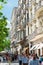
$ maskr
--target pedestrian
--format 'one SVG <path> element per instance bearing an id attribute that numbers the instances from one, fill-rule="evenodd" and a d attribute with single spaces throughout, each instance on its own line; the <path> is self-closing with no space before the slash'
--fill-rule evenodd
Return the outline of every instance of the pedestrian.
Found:
<path id="1" fill-rule="evenodd" d="M 38 55 L 36 53 L 36 58 L 39 59 Z"/>
<path id="2" fill-rule="evenodd" d="M 25 53 L 24 52 L 22 59 L 22 65 L 28 65 L 28 62 L 29 60 Z"/>
<path id="3" fill-rule="evenodd" d="M 3 58 L 1 54 L 0 57 L 0 62 L 3 62 Z"/>
<path id="4" fill-rule="evenodd" d="M 39 61 L 36 57 L 36 56 L 35 52 L 33 55 L 33 59 L 29 62 L 29 65 L 39 65 Z"/>
<path id="5" fill-rule="evenodd" d="M 22 65 L 22 55 L 20 54 L 18 54 L 19 65 Z"/>
<path id="6" fill-rule="evenodd" d="M 40 65 L 43 65 L 43 55 L 42 55 L 39 61 Z"/>

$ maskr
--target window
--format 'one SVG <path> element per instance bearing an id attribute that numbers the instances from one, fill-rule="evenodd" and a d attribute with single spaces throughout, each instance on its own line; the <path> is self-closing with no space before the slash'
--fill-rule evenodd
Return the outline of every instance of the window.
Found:
<path id="1" fill-rule="evenodd" d="M 41 1 L 41 5 L 43 5 L 43 1 Z"/>
<path id="2" fill-rule="evenodd" d="M 41 0 L 39 0 L 39 6 L 41 6 Z"/>
<path id="3" fill-rule="evenodd" d="M 27 10 L 26 13 L 26 22 L 29 22 L 29 14 Z"/>
<path id="4" fill-rule="evenodd" d="M 19 30 L 17 33 L 17 40 L 19 40 Z"/>
<path id="5" fill-rule="evenodd" d="M 33 4 L 32 6 L 32 18 L 34 18 L 35 12 L 35 8 Z"/>
<path id="6" fill-rule="evenodd" d="M 29 26 L 28 28 L 28 36 L 29 34 Z"/>
<path id="7" fill-rule="evenodd" d="M 18 21 L 16 21 L 16 26 L 18 23 Z"/>
<path id="8" fill-rule="evenodd" d="M 36 3 L 39 3 L 39 0 L 36 0 Z"/>
<path id="9" fill-rule="evenodd" d="M 26 16 L 23 21 L 23 25 L 25 29 L 26 26 Z"/>
<path id="10" fill-rule="evenodd" d="M 23 37 L 23 31 L 20 31 L 20 39 L 24 38 Z"/>
<path id="11" fill-rule="evenodd" d="M 21 0 L 21 4 L 22 2 L 22 0 Z"/>
<path id="12" fill-rule="evenodd" d="M 27 36 L 26 35 L 26 30 L 24 30 L 23 33 L 23 37 Z"/>

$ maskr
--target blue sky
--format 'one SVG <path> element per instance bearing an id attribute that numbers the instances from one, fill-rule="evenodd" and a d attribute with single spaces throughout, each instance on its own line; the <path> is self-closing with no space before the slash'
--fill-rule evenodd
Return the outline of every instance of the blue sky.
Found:
<path id="1" fill-rule="evenodd" d="M 3 9 L 3 13 L 8 19 L 8 21 L 11 21 L 11 17 L 13 8 L 18 6 L 18 0 L 8 0 L 7 5 L 6 3 Z"/>

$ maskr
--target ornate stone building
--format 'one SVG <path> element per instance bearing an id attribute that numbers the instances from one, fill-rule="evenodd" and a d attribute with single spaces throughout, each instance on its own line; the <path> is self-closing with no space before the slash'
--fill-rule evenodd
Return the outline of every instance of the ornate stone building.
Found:
<path id="1" fill-rule="evenodd" d="M 16 38 L 16 43 L 20 44 L 22 46 L 22 50 L 26 46 L 27 48 L 28 42 L 26 41 L 27 40 L 26 37 L 29 35 L 29 28 L 27 28 L 27 26 L 29 21 L 29 10 L 28 11 L 29 3 L 28 0 L 18 0 L 18 6 L 17 9 L 14 8 L 13 10 L 13 15 L 12 15 L 12 22 L 11 22 L 11 25 L 12 27 L 11 28 L 12 28 L 12 32 L 13 32 L 12 35 L 11 35 L 13 38 L 10 39 L 13 39 L 11 43 L 15 43 L 15 41 L 14 41 L 14 37 Z M 13 35 L 13 33 L 15 33 L 15 36 Z M 15 13 L 15 12 L 17 12 Z M 16 28 L 14 29 L 14 28 Z M 12 25 L 13 24 L 13 25 Z M 15 26 L 16 26 L 16 27 Z M 12 28 L 13 27 L 13 28 Z M 15 37 L 16 36 L 16 37 Z"/>
<path id="2" fill-rule="evenodd" d="M 35 52 L 39 55 L 42 55 L 43 53 L 43 0 L 29 0 L 29 43 L 33 44 L 32 45 L 32 48 L 30 50 Z M 31 48 L 31 45 L 30 46 Z"/>
<path id="3" fill-rule="evenodd" d="M 18 44 L 22 45 L 23 49 L 24 48 L 28 46 L 29 46 L 29 52 L 35 52 L 35 50 L 38 55 L 42 55 L 43 53 L 43 0 L 18 0 L 18 7 L 16 8 L 14 8 L 13 12 L 11 26 L 12 24 L 12 35 L 10 36 L 15 37 L 11 39 L 15 39 L 16 39 L 16 43 L 20 43 Z M 13 32 L 13 30 L 14 30 L 14 31 Z M 14 34 L 13 35 L 13 33 L 14 33 Z M 27 41 L 27 39 L 28 39 L 28 40 Z M 12 41 L 13 41 L 14 40 L 12 40 Z"/>

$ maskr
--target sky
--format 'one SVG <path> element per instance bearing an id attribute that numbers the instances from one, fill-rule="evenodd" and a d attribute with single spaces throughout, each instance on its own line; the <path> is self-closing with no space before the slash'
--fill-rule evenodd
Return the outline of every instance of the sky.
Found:
<path id="1" fill-rule="evenodd" d="M 3 13 L 8 19 L 8 21 L 11 21 L 11 17 L 13 8 L 18 6 L 18 0 L 8 0 L 7 4 L 5 4 L 5 5 L 2 11 L 3 11 Z"/>

